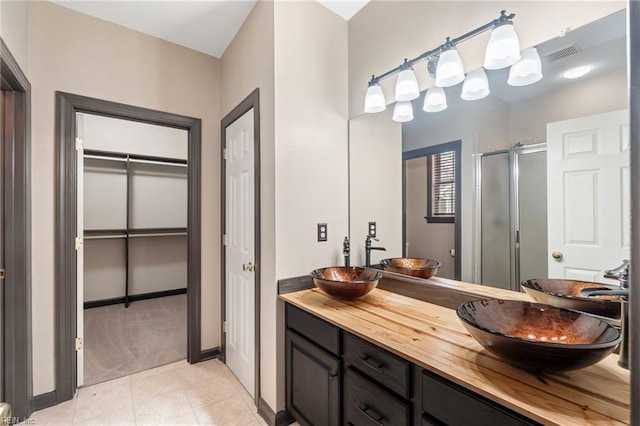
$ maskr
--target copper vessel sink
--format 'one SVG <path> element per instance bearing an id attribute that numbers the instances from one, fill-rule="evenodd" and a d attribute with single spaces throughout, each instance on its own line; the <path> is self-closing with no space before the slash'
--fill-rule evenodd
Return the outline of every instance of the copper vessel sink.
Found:
<path id="1" fill-rule="evenodd" d="M 380 261 L 380 263 L 383 267 L 385 271 L 388 271 L 427 279 L 433 277 L 437 272 L 442 263 L 431 259 L 415 258 L 388 258 Z"/>
<path id="2" fill-rule="evenodd" d="M 367 294 L 376 287 L 379 281 L 382 277 L 382 272 L 373 269 L 361 267 L 342 267 L 332 267 L 317 269 L 311 272 L 310 275 L 315 285 L 328 295 L 335 298 L 343 300 L 352 300 L 363 296 Z"/>
<path id="3" fill-rule="evenodd" d="M 485 348 L 514 366 L 534 372 L 558 372 L 583 368 L 598 362 L 610 354 L 622 339 L 620 332 L 610 324 L 588 314 L 531 302 L 493 299 L 486 299 L 463 303 L 457 309 L 457 315 L 471 335 Z"/>
<path id="4" fill-rule="evenodd" d="M 530 279 L 522 282 L 521 285 L 525 292 L 535 300 L 535 301 L 563 308 L 576 310 L 604 317 L 615 319 L 620 319 L 621 315 L 621 301 L 619 296 L 602 296 L 584 297 L 580 296 L 581 290 L 595 288 L 606 288 L 615 289 L 619 288 L 615 286 L 610 286 L 600 283 L 581 281 L 562 279 Z"/>

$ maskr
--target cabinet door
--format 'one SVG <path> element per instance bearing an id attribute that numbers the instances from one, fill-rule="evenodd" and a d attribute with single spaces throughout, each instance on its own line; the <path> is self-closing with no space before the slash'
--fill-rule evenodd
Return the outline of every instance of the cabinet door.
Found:
<path id="1" fill-rule="evenodd" d="M 292 331 L 286 330 L 286 401 L 287 409 L 299 423 L 305 425 L 328 426 L 339 425 L 340 419 L 340 360 Z"/>

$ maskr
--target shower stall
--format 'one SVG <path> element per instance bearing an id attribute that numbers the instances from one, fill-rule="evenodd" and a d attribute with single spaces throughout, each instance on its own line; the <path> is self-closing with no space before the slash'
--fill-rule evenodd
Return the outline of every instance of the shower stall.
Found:
<path id="1" fill-rule="evenodd" d="M 520 291 L 520 282 L 526 279 L 547 277 L 547 171 L 546 144 L 538 144 L 481 154 L 477 155 L 477 185 L 478 191 L 477 204 L 480 208 L 478 217 L 479 241 L 477 255 L 479 268 L 477 272 L 480 284 L 511 290 Z"/>

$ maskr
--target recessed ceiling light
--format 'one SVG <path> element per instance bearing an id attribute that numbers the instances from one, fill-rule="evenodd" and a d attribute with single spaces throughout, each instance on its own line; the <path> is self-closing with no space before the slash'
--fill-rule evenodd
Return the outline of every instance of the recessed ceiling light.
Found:
<path id="1" fill-rule="evenodd" d="M 586 65 L 570 69 L 563 74 L 563 77 L 569 79 L 575 79 L 581 77 L 585 75 L 592 70 L 591 66 Z"/>

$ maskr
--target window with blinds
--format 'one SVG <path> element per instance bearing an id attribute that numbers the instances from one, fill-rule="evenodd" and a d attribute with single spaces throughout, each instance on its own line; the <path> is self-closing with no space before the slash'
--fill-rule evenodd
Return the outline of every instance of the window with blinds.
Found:
<path id="1" fill-rule="evenodd" d="M 428 204 L 427 218 L 428 222 L 434 222 L 453 223 L 455 218 L 455 151 L 449 151 L 429 156 Z"/>

